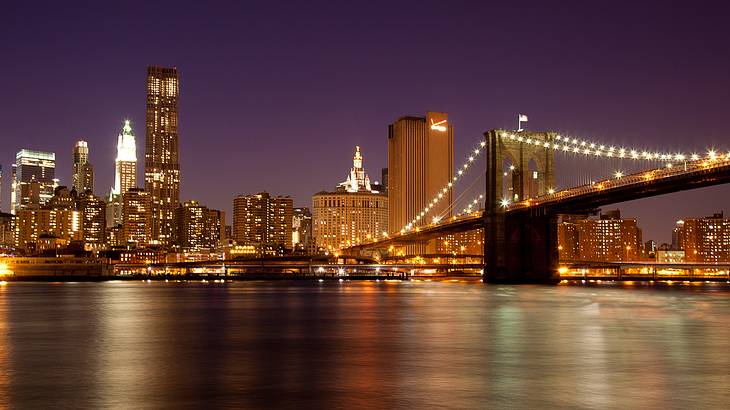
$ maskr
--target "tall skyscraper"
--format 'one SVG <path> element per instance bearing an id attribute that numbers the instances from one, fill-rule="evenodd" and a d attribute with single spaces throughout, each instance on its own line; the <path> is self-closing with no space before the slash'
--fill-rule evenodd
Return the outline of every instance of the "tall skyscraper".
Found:
<path id="1" fill-rule="evenodd" d="M 292 228 L 293 200 L 289 197 L 278 196 L 273 198 L 267 192 L 262 192 L 255 195 L 239 196 L 234 199 L 233 210 L 233 239 L 240 245 L 249 245 L 258 246 L 273 245 L 285 249 L 292 249 Z"/>
<path id="2" fill-rule="evenodd" d="M 112 227 L 121 224 L 123 219 L 122 210 L 123 199 L 122 197 L 128 190 L 137 186 L 137 169 L 136 140 L 131 127 L 129 120 L 125 120 L 122 130 L 122 133 L 118 135 L 117 150 L 117 155 L 115 161 L 115 183 L 111 190 L 108 198 L 106 215 L 107 227 Z"/>
<path id="3" fill-rule="evenodd" d="M 413 227 L 431 223 L 434 218 L 445 218 L 451 216 L 452 191 L 449 187 L 446 192 L 442 191 L 452 179 L 454 170 L 453 163 L 453 149 L 454 135 L 453 128 L 448 119 L 448 114 L 439 112 L 427 112 L 425 117 L 403 116 L 389 126 L 388 141 L 388 188 L 389 207 L 388 229 L 392 233 L 397 233 L 415 219 L 419 220 Z M 439 193 L 443 197 L 434 205 L 429 214 L 422 217 L 421 213 Z M 435 241 L 428 246 L 431 251 L 435 251 Z M 425 250 L 418 247 L 419 252 Z"/>
<path id="4" fill-rule="evenodd" d="M 16 154 L 16 160 L 13 171 L 13 193 L 11 197 L 11 211 L 13 214 L 22 209 L 36 209 L 47 202 L 54 194 L 54 189 L 56 185 L 55 176 L 55 154 L 50 152 L 37 151 L 27 149 L 23 149 Z"/>
<path id="5" fill-rule="evenodd" d="M 151 244 L 172 245 L 176 230 L 174 214 L 179 204 L 180 183 L 178 127 L 178 108 L 179 82 L 176 68 L 149 66 L 147 73 L 147 92 L 145 158 L 145 190 L 150 194 L 152 214 Z"/>
<path id="6" fill-rule="evenodd" d="M 388 229 L 388 196 L 371 188 L 369 177 L 365 173 L 360 148 L 356 146 L 356 150 L 353 160 L 353 166 L 346 180 L 338 185 L 332 193 L 324 191 L 314 194 L 312 198 L 313 212 L 312 216 L 314 237 L 317 247 L 324 251 L 334 252 L 345 247 L 356 245 L 362 242 L 381 238 Z"/>
<path id="7" fill-rule="evenodd" d="M 73 154 L 73 176 L 72 178 L 73 186 L 79 194 L 88 191 L 93 191 L 94 181 L 93 167 L 89 162 L 89 151 L 88 142 L 80 140 L 75 143 Z"/>

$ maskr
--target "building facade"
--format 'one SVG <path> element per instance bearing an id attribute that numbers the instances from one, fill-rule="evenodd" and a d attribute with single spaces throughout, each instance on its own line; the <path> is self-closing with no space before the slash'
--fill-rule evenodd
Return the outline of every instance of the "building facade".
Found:
<path id="1" fill-rule="evenodd" d="M 679 248 L 684 251 L 686 262 L 699 263 L 725 263 L 730 262 L 730 218 L 725 218 L 722 212 L 703 218 L 697 218 L 685 219 L 677 224 L 676 231 Z"/>
<path id="2" fill-rule="evenodd" d="M 174 226 L 174 213 L 179 204 L 180 184 L 178 117 L 179 80 L 176 68 L 149 66 L 147 72 L 147 89 L 145 159 L 145 191 L 150 195 L 152 220 L 151 219 L 150 243 L 168 246 L 173 245 L 176 230 Z"/>
<path id="3" fill-rule="evenodd" d="M 597 219 L 581 219 L 571 222 L 564 222 L 559 227 L 559 237 L 558 246 L 561 259 L 608 262 L 631 261 L 636 261 L 642 258 L 643 252 L 642 232 L 634 218 L 622 218 L 618 209 L 603 214 Z M 577 247 L 571 242 L 575 240 L 577 232 Z M 569 227 L 568 224 L 574 224 L 574 227 Z M 577 250 L 577 255 L 572 254 Z"/>
<path id="4" fill-rule="evenodd" d="M 55 179 L 55 153 L 25 149 L 23 149 L 16 154 L 16 162 L 13 167 L 13 178 L 11 198 L 11 213 L 16 213 L 22 209 L 37 209 L 48 201 L 53 195 L 57 183 Z"/>
<path id="5" fill-rule="evenodd" d="M 224 232 L 222 228 L 225 217 L 223 211 L 214 210 L 200 204 L 196 201 L 186 201 L 179 205 L 176 211 L 176 218 L 177 236 L 176 241 L 181 250 L 185 252 L 208 250 L 214 249 L 223 238 Z"/>
<path id="6" fill-rule="evenodd" d="M 313 234 L 313 223 L 312 215 L 309 208 L 293 208 L 292 231 L 292 245 L 295 253 L 304 254 L 312 254 L 316 253 L 316 245 Z"/>
<path id="7" fill-rule="evenodd" d="M 424 117 L 403 116 L 388 127 L 388 179 L 387 184 L 389 209 L 388 227 L 391 234 L 421 226 L 452 215 L 452 191 L 448 184 L 452 181 L 454 169 L 453 152 L 454 132 L 447 113 L 435 112 L 427 112 Z M 437 240 L 433 240 L 426 247 L 413 245 L 407 247 L 407 253 L 432 253 L 436 251 Z M 431 204 L 429 215 L 421 213 Z M 434 205 L 430 202 L 435 198 L 440 198 Z"/>
<path id="8" fill-rule="evenodd" d="M 103 248 L 106 242 L 106 223 L 105 212 L 106 204 L 101 198 L 95 195 L 89 190 L 79 195 L 78 204 L 78 209 L 81 213 L 82 219 L 82 236 L 86 250 L 98 250 Z"/>
<path id="9" fill-rule="evenodd" d="M 151 243 L 151 219 L 153 218 L 150 194 L 143 189 L 139 188 L 130 188 L 123 196 L 123 221 L 122 225 L 123 241 L 127 244 L 142 247 Z"/>
<path id="10" fill-rule="evenodd" d="M 253 195 L 242 195 L 235 198 L 233 206 L 233 216 L 232 239 L 239 245 L 250 245 L 256 247 L 277 246 L 283 254 L 292 250 L 292 230 L 293 202 L 292 198 L 283 196 L 271 197 L 266 191 Z"/>
<path id="11" fill-rule="evenodd" d="M 359 146 L 356 150 L 353 160 L 353 166 L 345 181 L 337 185 L 334 191 L 329 192 L 325 191 L 314 194 L 312 198 L 312 217 L 314 238 L 316 245 L 321 251 L 334 252 L 346 247 L 356 245 L 360 243 L 381 238 L 388 233 L 388 195 L 373 189 L 363 166 L 363 160 Z"/>
<path id="12" fill-rule="evenodd" d="M 94 191 L 94 176 L 93 167 L 89 161 L 89 151 L 88 142 L 79 139 L 74 146 L 73 153 L 73 172 L 72 179 L 73 187 L 78 192 Z"/>

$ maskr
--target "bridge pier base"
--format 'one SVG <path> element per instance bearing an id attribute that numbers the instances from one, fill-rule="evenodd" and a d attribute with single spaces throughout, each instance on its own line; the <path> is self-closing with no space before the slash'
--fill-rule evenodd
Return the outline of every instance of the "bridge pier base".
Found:
<path id="1" fill-rule="evenodd" d="M 496 283 L 547 284 L 559 282 L 558 270 L 557 215 L 533 215 L 527 210 L 523 212 L 513 212 L 508 215 L 502 212 L 496 212 L 485 215 L 484 281 L 488 283 Z"/>

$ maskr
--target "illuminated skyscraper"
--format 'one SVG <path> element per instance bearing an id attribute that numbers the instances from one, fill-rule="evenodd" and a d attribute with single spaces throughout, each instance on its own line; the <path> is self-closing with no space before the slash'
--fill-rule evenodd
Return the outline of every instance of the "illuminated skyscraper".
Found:
<path id="1" fill-rule="evenodd" d="M 117 150 L 117 155 L 115 161 L 115 183 L 110 192 L 107 203 L 106 219 L 108 228 L 121 224 L 123 219 L 122 210 L 123 196 L 129 189 L 137 186 L 137 168 L 136 141 L 129 120 L 125 120 L 122 130 L 122 133 L 118 135 Z"/>
<path id="2" fill-rule="evenodd" d="M 454 135 L 453 128 L 448 119 L 448 114 L 439 112 L 427 112 L 425 117 L 402 117 L 389 126 L 388 141 L 388 185 L 389 211 L 388 228 L 391 233 L 397 233 L 416 220 L 411 228 L 431 223 L 435 219 L 451 217 L 452 193 L 450 188 L 445 192 L 441 191 L 453 179 L 453 149 Z M 430 212 L 422 217 L 421 213 L 441 193 L 441 199 L 431 207 Z M 424 251 L 421 247 L 412 247 L 411 252 Z M 435 249 L 435 240 L 428 247 L 432 253 Z"/>
<path id="3" fill-rule="evenodd" d="M 176 68 L 149 66 L 147 73 L 147 92 L 145 158 L 145 191 L 150 194 L 152 217 L 151 244 L 173 245 L 175 232 L 174 221 L 174 213 L 179 204 L 179 191 L 180 179 L 178 137 L 178 108 L 179 82 Z"/>
<path id="4" fill-rule="evenodd" d="M 117 150 L 117 154 L 115 162 L 115 184 L 112 190 L 113 193 L 122 195 L 131 188 L 136 187 L 137 172 L 136 169 L 137 162 L 136 151 L 136 141 L 129 120 L 125 120 L 124 125 L 122 129 L 122 133 L 118 135 Z"/>
<path id="5" fill-rule="evenodd" d="M 94 178 L 93 168 L 89 161 L 89 151 L 88 142 L 80 140 L 75 143 L 73 154 L 73 179 L 72 177 L 73 187 L 77 192 L 82 193 L 86 192 L 88 190 L 93 192 Z"/>
<path id="6" fill-rule="evenodd" d="M 23 149 L 16 154 L 16 160 L 13 171 L 13 192 L 11 196 L 11 212 L 14 214 L 21 209 L 36 209 L 45 204 L 54 194 L 54 189 L 57 184 L 55 180 L 55 154 L 50 152 L 37 151 L 33 150 Z"/>

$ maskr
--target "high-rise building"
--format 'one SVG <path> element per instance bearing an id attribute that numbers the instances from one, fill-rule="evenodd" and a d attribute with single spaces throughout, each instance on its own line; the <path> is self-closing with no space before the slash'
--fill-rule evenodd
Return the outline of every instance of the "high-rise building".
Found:
<path id="1" fill-rule="evenodd" d="M 604 262 L 625 261 L 634 261 L 640 259 L 643 253 L 642 230 L 638 227 L 636 219 L 630 218 L 622 218 L 618 209 L 602 214 L 599 219 L 582 219 L 575 222 L 578 239 L 578 259 L 586 261 L 600 261 Z M 571 243 L 560 243 L 560 234 L 558 246 L 565 250 L 571 249 Z M 565 254 L 561 254 L 561 257 L 570 258 Z"/>
<path id="2" fill-rule="evenodd" d="M 139 246 L 150 244 L 151 232 L 151 220 L 153 217 L 151 213 L 151 201 L 150 194 L 143 189 L 139 188 L 130 188 L 123 196 L 123 215 L 122 234 L 124 242 L 128 244 L 135 244 Z"/>
<path id="3" fill-rule="evenodd" d="M 107 227 L 112 227 L 122 224 L 123 217 L 122 214 L 123 194 L 132 188 L 137 186 L 137 169 L 136 140 L 129 121 L 125 119 L 121 134 L 118 135 L 117 144 L 117 155 L 115 161 L 115 182 L 108 196 L 106 214 Z"/>
<path id="4" fill-rule="evenodd" d="M 89 191 L 93 192 L 94 180 L 93 166 L 89 163 L 89 151 L 88 142 L 80 140 L 75 143 L 73 154 L 73 174 L 72 178 L 73 186 L 77 192 L 82 193 Z"/>
<path id="5" fill-rule="evenodd" d="M 388 195 L 372 189 L 369 178 L 364 169 L 360 148 L 356 146 L 356 151 L 353 160 L 353 166 L 345 182 L 338 184 L 333 192 L 324 191 L 314 194 L 312 198 L 313 212 L 313 231 L 317 247 L 325 251 L 334 252 L 343 248 L 383 237 L 388 232 Z"/>
<path id="6" fill-rule="evenodd" d="M 179 205 L 176 211 L 176 221 L 177 233 L 176 242 L 183 251 L 197 251 L 214 249 L 222 238 L 223 233 L 221 221 L 224 220 L 224 212 L 210 209 L 208 207 L 201 205 L 196 201 L 185 201 Z"/>
<path id="7" fill-rule="evenodd" d="M 274 197 L 265 192 L 252 195 L 241 195 L 234 198 L 233 211 L 233 239 L 240 245 L 250 245 L 262 247 L 272 245 L 278 247 L 284 252 L 292 249 L 292 228 L 293 200 L 289 197 L 280 196 Z"/>
<path id="8" fill-rule="evenodd" d="M 437 112 L 427 112 L 425 117 L 403 116 L 389 126 L 388 139 L 388 180 L 387 185 L 389 205 L 389 215 L 388 224 L 389 232 L 396 233 L 408 227 L 416 219 L 416 223 L 411 228 L 430 223 L 435 219 L 451 217 L 452 201 L 452 190 L 446 186 L 453 179 L 453 147 L 454 137 L 453 128 L 448 119 L 448 114 Z M 433 204 L 428 215 L 420 216 L 424 208 Z M 435 240 L 427 246 L 431 251 L 435 250 Z M 421 247 L 415 246 L 410 251 L 425 251 Z M 440 193 L 441 197 L 437 203 L 432 204 L 432 199 L 437 198 Z M 441 191 L 446 187 L 446 192 Z"/>
<path id="9" fill-rule="evenodd" d="M 703 218 L 694 218 L 684 219 L 681 225 L 678 223 L 676 230 L 679 248 L 684 251 L 686 262 L 707 263 L 725 263 L 730 262 L 730 218 L 725 218 L 722 212 Z"/>
<path id="10" fill-rule="evenodd" d="M 293 249 L 296 253 L 305 254 L 312 254 L 316 252 L 316 248 L 313 233 L 312 214 L 308 208 L 299 207 L 293 209 L 292 228 L 292 241 Z"/>
<path id="11" fill-rule="evenodd" d="M 77 210 L 81 211 L 82 219 L 82 236 L 86 250 L 96 250 L 101 248 L 105 245 L 106 236 L 105 202 L 89 190 L 79 195 Z"/>
<path id="12" fill-rule="evenodd" d="M 176 68 L 149 66 L 147 72 L 147 89 L 145 159 L 145 190 L 150 194 L 152 218 L 150 243 L 172 246 L 175 233 L 174 220 L 174 213 L 179 204 L 180 184 L 178 121 L 179 80 Z"/>
<path id="13" fill-rule="evenodd" d="M 35 150 L 23 149 L 16 154 L 16 162 L 13 169 L 13 192 L 11 196 L 11 212 L 15 214 L 22 209 L 36 209 L 45 204 L 54 195 L 54 189 L 57 184 L 55 177 L 55 154 L 50 152 L 36 151 Z"/>

